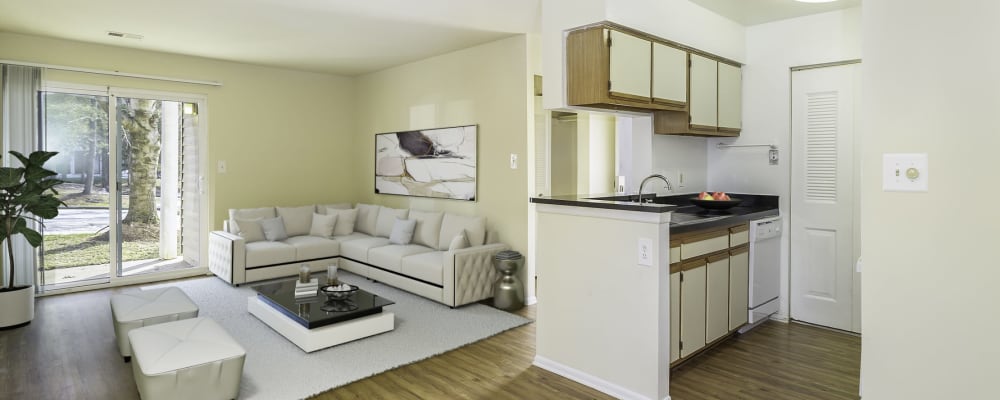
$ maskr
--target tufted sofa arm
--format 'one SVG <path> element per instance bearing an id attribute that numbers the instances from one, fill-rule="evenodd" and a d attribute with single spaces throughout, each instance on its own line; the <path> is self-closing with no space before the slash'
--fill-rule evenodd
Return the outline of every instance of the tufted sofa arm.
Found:
<path id="1" fill-rule="evenodd" d="M 493 264 L 493 259 L 498 252 L 510 249 L 506 244 L 497 243 L 444 252 L 444 287 L 443 300 L 445 304 L 455 307 L 493 297 L 493 286 L 497 276 Z"/>
<path id="2" fill-rule="evenodd" d="M 245 274 L 246 258 L 245 239 L 237 235 L 222 231 L 211 231 L 209 237 L 209 270 L 216 275 L 230 284 L 237 285 L 246 282 Z"/>

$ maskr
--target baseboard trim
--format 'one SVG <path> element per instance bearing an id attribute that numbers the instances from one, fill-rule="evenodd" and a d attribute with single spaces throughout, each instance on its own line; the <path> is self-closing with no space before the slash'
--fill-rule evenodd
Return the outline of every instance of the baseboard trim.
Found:
<path id="1" fill-rule="evenodd" d="M 649 398 L 625 388 L 605 380 L 538 355 L 536 355 L 533 361 L 533 365 L 590 387 L 609 395 L 624 400 L 650 400 Z M 660 400 L 671 400 L 669 395 Z"/>

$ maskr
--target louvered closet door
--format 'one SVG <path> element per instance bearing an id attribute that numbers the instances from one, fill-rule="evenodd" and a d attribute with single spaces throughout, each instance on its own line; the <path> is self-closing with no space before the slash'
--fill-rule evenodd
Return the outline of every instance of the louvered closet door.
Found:
<path id="1" fill-rule="evenodd" d="M 790 312 L 793 319 L 844 330 L 854 330 L 853 303 L 856 299 L 853 282 L 855 257 L 853 251 L 855 191 L 854 114 L 859 68 L 857 64 L 792 72 L 792 141 L 791 232 L 791 291 Z"/>
<path id="2" fill-rule="evenodd" d="M 181 225 L 181 247 L 184 260 L 192 266 L 200 266 L 201 238 L 201 223 L 202 215 L 200 206 L 202 202 L 202 191 L 199 165 L 201 161 L 200 136 L 198 126 L 199 119 L 197 113 L 186 113 L 182 115 L 181 150 Z"/>

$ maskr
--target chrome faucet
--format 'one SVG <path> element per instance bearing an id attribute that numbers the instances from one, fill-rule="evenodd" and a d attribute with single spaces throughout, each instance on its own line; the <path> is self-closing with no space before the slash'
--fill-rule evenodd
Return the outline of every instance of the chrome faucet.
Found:
<path id="1" fill-rule="evenodd" d="M 666 189 L 669 191 L 673 191 L 672 185 L 667 178 L 660 174 L 653 174 L 643 179 L 640 185 L 638 196 L 638 200 L 641 205 L 642 201 L 642 197 L 643 189 L 645 185 L 650 179 L 657 178 L 663 180 L 666 185 Z M 652 196 L 655 198 L 655 191 Z"/>

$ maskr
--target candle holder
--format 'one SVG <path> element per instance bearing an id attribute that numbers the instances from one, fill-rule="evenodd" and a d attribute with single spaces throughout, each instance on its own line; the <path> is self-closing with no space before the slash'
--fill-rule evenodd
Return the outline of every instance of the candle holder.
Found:
<path id="1" fill-rule="evenodd" d="M 334 261 L 333 263 L 327 267 L 327 285 L 334 285 L 338 284 L 337 274 L 339 269 L 338 262 Z"/>
<path id="2" fill-rule="evenodd" d="M 310 282 L 310 269 L 308 263 L 303 263 L 299 271 L 299 282 L 305 284 Z"/>

